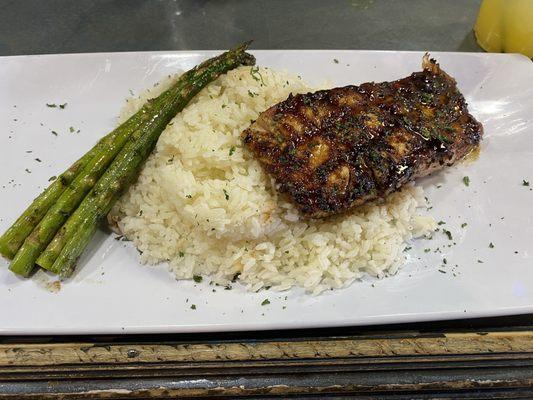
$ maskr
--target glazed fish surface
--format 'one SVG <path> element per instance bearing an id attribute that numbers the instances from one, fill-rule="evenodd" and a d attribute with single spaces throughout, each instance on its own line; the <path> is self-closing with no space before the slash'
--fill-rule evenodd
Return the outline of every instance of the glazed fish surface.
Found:
<path id="1" fill-rule="evenodd" d="M 457 88 L 456 81 L 442 70 L 437 63 L 426 54 L 423 59 L 423 70 L 397 81 L 380 83 L 365 83 L 359 86 L 349 86 L 291 96 L 265 111 L 242 134 L 244 144 L 259 161 L 268 173 L 275 178 L 278 189 L 290 199 L 304 215 L 317 218 L 337 214 L 395 191 L 407 182 L 453 164 L 478 146 L 483 134 L 482 126 L 469 112 L 464 98 Z"/>

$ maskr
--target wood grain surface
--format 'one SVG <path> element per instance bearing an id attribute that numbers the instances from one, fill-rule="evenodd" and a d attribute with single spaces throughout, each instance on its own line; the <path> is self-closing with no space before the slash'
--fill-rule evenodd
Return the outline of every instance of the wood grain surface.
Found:
<path id="1" fill-rule="evenodd" d="M 195 338 L 167 337 L 152 341 L 145 337 L 138 340 L 127 336 L 105 340 L 72 341 L 12 339 L 0 342 L 0 398 L 34 399 L 123 398 L 211 398 L 219 396 L 234 398 L 296 397 L 301 398 L 387 398 L 398 399 L 425 398 L 533 398 L 533 330 L 523 329 L 510 331 L 444 332 L 384 332 L 356 334 L 342 336 L 251 339 L 201 337 Z"/>

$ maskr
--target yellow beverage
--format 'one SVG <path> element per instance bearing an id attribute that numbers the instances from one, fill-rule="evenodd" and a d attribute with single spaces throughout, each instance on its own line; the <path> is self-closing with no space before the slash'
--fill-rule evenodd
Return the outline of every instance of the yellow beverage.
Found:
<path id="1" fill-rule="evenodd" d="M 498 52 L 521 53 L 529 57 L 533 57 L 533 0 L 484 0 L 481 6 L 474 30 L 479 45 L 485 50 L 489 52 Z"/>

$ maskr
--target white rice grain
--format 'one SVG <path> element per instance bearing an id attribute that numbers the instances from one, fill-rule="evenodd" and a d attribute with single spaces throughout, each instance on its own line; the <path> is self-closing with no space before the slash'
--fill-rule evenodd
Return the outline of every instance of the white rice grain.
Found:
<path id="1" fill-rule="evenodd" d="M 359 207 L 353 213 L 321 220 L 306 220 L 292 205 L 277 194 L 270 179 L 242 146 L 240 134 L 262 111 L 293 93 L 312 91 L 302 80 L 287 73 L 260 68 L 264 83 L 253 78 L 248 67 L 241 67 L 230 72 L 209 85 L 170 123 L 161 136 L 155 150 L 146 163 L 137 182 L 113 208 L 112 217 L 118 221 L 118 228 L 142 251 L 141 262 L 153 264 L 168 261 L 171 270 L 178 279 L 189 279 L 196 275 L 209 275 L 216 283 L 227 284 L 238 274 L 241 282 L 251 291 L 270 286 L 276 290 L 286 290 L 296 285 L 315 295 L 327 289 L 345 287 L 366 274 L 379 277 L 395 273 L 404 260 L 406 241 L 433 231 L 437 227 L 432 217 L 417 215 L 417 207 L 423 204 L 423 191 L 418 186 L 408 186 L 381 201 Z M 149 93 L 129 101 L 121 119 L 133 114 L 148 97 L 152 97 L 170 85 L 173 80 L 169 78 Z"/>

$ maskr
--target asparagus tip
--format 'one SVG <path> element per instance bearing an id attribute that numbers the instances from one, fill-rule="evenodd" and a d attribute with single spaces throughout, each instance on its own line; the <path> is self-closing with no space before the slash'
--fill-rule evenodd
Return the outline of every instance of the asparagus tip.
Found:
<path id="1" fill-rule="evenodd" d="M 243 65 L 250 66 L 255 65 L 256 60 L 254 56 L 251 54 L 246 52 L 249 46 L 253 41 L 254 40 L 248 40 L 238 45 L 229 51 L 231 52 L 242 53 L 241 64 Z"/>

